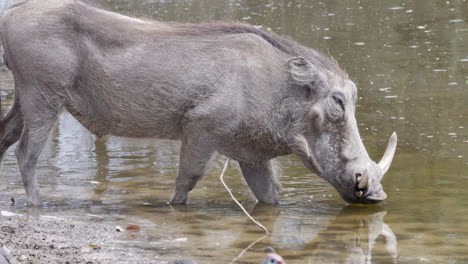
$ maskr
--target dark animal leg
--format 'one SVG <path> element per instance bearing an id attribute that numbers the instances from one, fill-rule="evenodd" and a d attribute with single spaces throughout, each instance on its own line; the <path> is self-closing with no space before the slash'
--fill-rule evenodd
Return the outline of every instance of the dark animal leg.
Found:
<path id="1" fill-rule="evenodd" d="M 20 104 L 17 96 L 15 96 L 15 100 L 12 108 L 5 117 L 5 118 L 0 121 L 0 159 L 2 169 L 3 167 L 3 162 L 4 154 L 12 144 L 16 143 L 19 139 L 21 135 L 23 128 L 23 119 Z"/>
<path id="2" fill-rule="evenodd" d="M 41 204 L 38 181 L 35 175 L 35 168 L 39 157 L 48 138 L 51 131 L 54 126 L 58 116 L 58 108 L 53 105 L 60 105 L 59 101 L 54 101 L 54 97 L 43 94 L 38 95 L 34 94 L 30 94 L 19 98 L 23 109 L 24 127 L 19 143 L 16 150 L 16 155 L 22 178 L 28 200 L 28 205 L 37 206 Z M 27 104 L 28 110 L 24 109 Z M 46 104 L 44 98 L 48 99 Z"/>
<path id="3" fill-rule="evenodd" d="M 259 201 L 264 203 L 271 204 L 279 204 L 279 184 L 276 178 L 277 170 L 274 165 L 272 160 L 264 162 L 255 164 L 251 164 L 239 162 L 242 172 L 247 183 L 254 194 Z"/>
<path id="4" fill-rule="evenodd" d="M 195 186 L 198 180 L 204 175 L 209 161 L 214 151 L 211 147 L 207 147 L 201 142 L 200 138 L 196 139 L 190 138 L 182 141 L 180 159 L 179 171 L 176 180 L 176 186 L 175 193 L 170 203 L 173 204 L 185 204 L 188 198 L 188 194 Z"/>

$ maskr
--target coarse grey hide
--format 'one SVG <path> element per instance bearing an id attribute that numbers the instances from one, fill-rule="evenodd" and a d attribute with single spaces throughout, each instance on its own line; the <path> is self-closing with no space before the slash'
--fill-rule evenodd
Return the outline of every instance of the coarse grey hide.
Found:
<path id="1" fill-rule="evenodd" d="M 15 82 L 15 100 L 12 108 L 0 123 L 0 155 L 4 154 L 8 147 L 19 140 L 16 151 L 19 167 L 29 203 L 36 206 L 41 203 L 35 168 L 39 156 L 60 112 L 66 109 L 84 126 L 99 137 L 106 135 L 129 137 L 145 137 L 182 140 L 180 164 L 172 203 L 185 203 L 189 193 L 203 175 L 212 154 L 218 152 L 237 161 L 249 187 L 260 202 L 275 204 L 279 202 L 279 186 L 274 158 L 290 154 L 298 155 L 306 167 L 333 185 L 345 201 L 352 203 L 377 203 L 387 198 L 381 184 L 382 175 L 389 169 L 396 146 L 396 135 L 393 135 L 381 162 L 377 164 L 370 159 L 362 143 L 355 118 L 357 87 L 334 61 L 312 49 L 300 45 L 294 41 L 246 24 L 232 23 L 177 24 L 137 19 L 100 9 L 77 0 L 23 0 L 15 3 L 1 18 L 0 33 L 5 53 L 6 63 L 13 73 Z"/>

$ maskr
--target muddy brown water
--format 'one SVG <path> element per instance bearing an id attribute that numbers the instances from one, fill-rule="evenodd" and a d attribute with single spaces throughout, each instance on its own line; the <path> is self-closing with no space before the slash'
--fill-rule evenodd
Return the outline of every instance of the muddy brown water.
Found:
<path id="1" fill-rule="evenodd" d="M 99 0 L 103 7 L 129 15 L 169 21 L 196 22 L 219 20 L 244 21 L 291 37 L 334 57 L 358 85 L 360 98 L 357 109 L 357 117 L 362 137 L 371 157 L 378 160 L 383 152 L 389 135 L 396 130 L 399 136 L 399 144 L 394 163 L 382 182 L 389 198 L 379 206 L 350 206 L 344 203 L 332 187 L 303 167 L 295 156 L 278 158 L 283 170 L 280 207 L 257 205 L 233 161 L 224 177 L 237 197 L 251 213 L 272 231 L 272 235 L 258 242 L 239 259 L 239 263 L 259 263 L 265 246 L 272 245 L 291 263 L 468 263 L 468 44 L 468 2 L 463 0 L 385 1 L 360 1 L 202 0 L 141 0 Z M 98 141 L 69 115 L 64 113 L 38 165 L 37 172 L 45 205 L 40 214 L 75 217 L 82 219 L 105 219 L 109 224 L 130 223 L 140 225 L 144 231 L 140 236 L 119 242 L 145 249 L 157 259 L 167 260 L 180 256 L 190 256 L 202 263 L 228 263 L 253 242 L 262 237 L 262 232 L 248 220 L 230 198 L 218 179 L 225 158 L 219 155 L 208 174 L 191 194 L 190 205 L 174 207 L 165 205 L 171 195 L 178 163 L 179 143 L 174 141 L 109 137 Z M 24 206 L 25 196 L 12 146 L 6 155 L 0 188 L 0 209 L 24 214 L 31 210 Z M 1 66 L 0 77 L 2 108 L 5 112 L 11 105 L 13 97 L 12 75 Z M 161 240 L 157 234 L 162 230 L 173 233 L 173 240 Z M 16 197 L 16 206 L 10 207 L 10 197 Z"/>

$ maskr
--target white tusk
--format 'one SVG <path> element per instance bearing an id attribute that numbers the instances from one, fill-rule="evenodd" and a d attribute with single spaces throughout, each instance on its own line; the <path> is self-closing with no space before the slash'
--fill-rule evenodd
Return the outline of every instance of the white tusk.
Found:
<path id="1" fill-rule="evenodd" d="M 382 175 L 384 175 L 388 170 L 390 166 L 396 150 L 397 142 L 397 135 L 394 131 L 391 136 L 388 144 L 384 154 L 381 160 L 378 164 L 378 165 L 382 171 Z"/>
<path id="2" fill-rule="evenodd" d="M 364 171 L 362 175 L 358 176 L 356 182 L 357 180 L 358 188 L 361 189 L 365 189 L 369 187 L 369 168 L 371 165 L 372 164 L 368 163 L 368 166 Z"/>
<path id="3" fill-rule="evenodd" d="M 369 183 L 368 173 L 366 169 L 365 174 L 357 178 L 358 188 L 360 189 L 364 189 L 368 187 Z"/>

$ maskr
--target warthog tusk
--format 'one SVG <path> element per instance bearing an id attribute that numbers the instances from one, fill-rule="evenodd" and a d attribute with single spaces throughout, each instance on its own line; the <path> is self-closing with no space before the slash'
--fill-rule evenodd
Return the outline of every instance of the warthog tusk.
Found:
<path id="1" fill-rule="evenodd" d="M 382 171 L 382 175 L 384 175 L 388 170 L 390 166 L 396 150 L 397 142 L 397 135 L 394 131 L 391 136 L 388 144 L 384 154 L 381 160 L 378 164 L 378 165 Z"/>
<path id="2" fill-rule="evenodd" d="M 364 175 L 358 176 L 356 180 L 358 185 L 359 190 L 360 189 L 364 189 L 368 187 L 369 183 L 369 176 L 368 169 L 366 169 L 364 173 Z"/>
<path id="3" fill-rule="evenodd" d="M 363 193 L 362 191 L 356 191 L 355 194 L 358 198 L 362 197 Z"/>
<path id="4" fill-rule="evenodd" d="M 362 177 L 360 174 L 357 178 L 357 182 L 360 183 L 362 179 Z"/>

